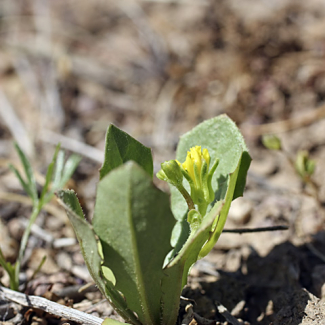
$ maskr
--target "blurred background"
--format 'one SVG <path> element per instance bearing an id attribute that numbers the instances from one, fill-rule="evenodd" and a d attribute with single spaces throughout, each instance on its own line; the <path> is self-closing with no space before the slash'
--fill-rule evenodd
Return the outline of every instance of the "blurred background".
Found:
<path id="1" fill-rule="evenodd" d="M 324 50 L 325 4 L 320 0 L 302 1 L 280 0 L 210 1 L 206 0 L 158 1 L 10 1 L 2 0 L 0 4 L 1 73 L 1 155 L 9 155 L 11 146 L 6 145 L 14 138 L 30 156 L 43 152 L 38 149 L 58 141 L 61 135 L 102 150 L 105 129 L 109 123 L 114 123 L 152 148 L 156 155 L 166 155 L 176 147 L 179 136 L 201 121 L 225 112 L 240 126 L 259 132 L 254 129 L 255 125 L 286 119 L 315 109 L 323 103 L 325 92 Z"/>
<path id="2" fill-rule="evenodd" d="M 267 226 L 287 224 L 291 230 L 260 235 L 223 235 L 209 263 L 210 268 L 221 268 L 226 272 L 239 271 L 252 248 L 260 256 L 266 256 L 279 244 L 289 241 L 296 245 L 307 245 L 306 252 L 314 258 L 306 269 L 297 268 L 303 255 L 295 260 L 296 285 L 306 287 L 320 298 L 322 285 L 325 279 L 324 257 L 315 260 L 314 248 L 321 256 L 325 241 L 323 233 L 325 192 L 324 184 L 325 132 L 325 2 L 321 0 L 174 0 L 126 0 L 120 1 L 86 0 L 0 0 L 0 219 L 0 245 L 5 245 L 8 258 L 14 258 L 30 205 L 21 199 L 24 193 L 8 166 L 8 162 L 19 163 L 13 145 L 15 140 L 30 158 L 39 174 L 44 173 L 58 142 L 69 152 L 79 153 L 83 159 L 70 185 L 78 192 L 86 213 L 91 216 L 100 165 L 103 158 L 105 132 L 109 124 L 113 123 L 153 150 L 156 173 L 161 162 L 173 158 L 179 137 L 203 120 L 225 113 L 231 117 L 242 131 L 254 160 L 248 179 L 246 196 L 235 201 L 227 223 L 227 228 Z M 46 252 L 48 259 L 43 269 L 44 275 L 65 269 L 73 274 L 72 283 L 79 275 L 71 271 L 73 264 L 84 270 L 83 261 L 76 245 L 59 252 L 47 246 L 43 239 L 34 234 L 33 250 L 25 264 L 25 270 L 33 269 L 33 261 Z M 305 186 L 294 171 L 287 158 L 295 156 L 302 149 L 307 150 L 316 163 L 314 179 L 317 184 L 317 195 L 305 195 Z M 75 236 L 63 212 L 52 202 L 53 209 L 44 213 L 36 223 L 55 238 Z M 280 136 L 287 155 L 268 151 L 261 145 L 261 135 L 272 133 Z M 246 307 L 255 311 L 246 320 L 253 323 L 268 303 L 260 307 L 255 295 L 253 301 L 246 300 Z M 207 270 L 206 266 L 192 269 L 196 276 Z M 280 287 L 289 281 L 285 278 L 277 282 Z M 252 282 L 260 275 L 253 271 Z M 243 291 L 245 300 L 252 292 Z M 308 280 L 300 281 L 306 272 Z M 272 283 L 268 277 L 263 284 Z M 265 322 L 270 320 L 264 312 Z"/>

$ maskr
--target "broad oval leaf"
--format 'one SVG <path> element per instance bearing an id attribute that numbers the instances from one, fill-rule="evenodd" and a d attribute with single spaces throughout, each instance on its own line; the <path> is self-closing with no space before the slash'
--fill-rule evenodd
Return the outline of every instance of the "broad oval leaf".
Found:
<path id="1" fill-rule="evenodd" d="M 116 288 L 124 295 L 128 307 L 136 313 L 142 324 L 160 324 L 161 316 L 161 300 L 162 296 L 161 281 L 165 276 L 162 269 L 164 260 L 171 248 L 170 241 L 170 235 L 175 223 L 170 207 L 168 195 L 155 187 L 149 175 L 135 163 L 130 161 L 106 175 L 98 184 L 95 211 L 93 222 L 93 227 L 101 242 L 104 259 L 104 265 L 112 270 L 116 279 Z"/>
<path id="2" fill-rule="evenodd" d="M 237 197 L 242 196 L 246 181 L 246 176 L 251 160 L 244 140 L 240 132 L 234 122 L 226 115 L 220 115 L 220 116 L 207 120 L 203 122 L 181 137 L 177 149 L 176 159 L 181 162 L 185 161 L 187 153 L 191 147 L 200 146 L 208 149 L 212 162 L 219 157 L 219 164 L 213 176 L 212 183 L 212 187 L 215 192 L 215 200 L 211 205 L 218 201 L 225 199 L 229 184 L 229 177 L 238 167 L 238 173 L 235 182 L 231 197 L 227 196 L 230 202 Z M 176 219 L 180 222 L 185 222 L 188 208 L 184 199 L 177 189 L 171 187 L 171 200 L 172 210 Z M 172 241 L 177 244 L 175 246 L 174 254 L 179 251 L 179 247 L 183 246 L 187 239 L 186 233 L 182 232 L 178 233 L 174 231 Z M 189 190 L 188 184 L 184 180 L 184 186 Z"/>

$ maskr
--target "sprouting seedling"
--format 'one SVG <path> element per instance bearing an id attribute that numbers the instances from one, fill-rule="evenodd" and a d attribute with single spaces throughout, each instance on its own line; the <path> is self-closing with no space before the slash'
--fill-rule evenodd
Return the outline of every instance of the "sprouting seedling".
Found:
<path id="1" fill-rule="evenodd" d="M 63 151 L 60 151 L 60 145 L 57 145 L 53 158 L 47 169 L 44 185 L 39 195 L 32 167 L 28 159 L 19 146 L 15 143 L 15 147 L 23 167 L 24 175 L 19 172 L 17 168 L 12 165 L 8 166 L 14 172 L 23 188 L 32 201 L 32 212 L 22 237 L 18 255 L 16 262 L 12 264 L 6 261 L 3 253 L 0 247 L 0 264 L 9 275 L 11 289 L 18 291 L 19 287 L 19 275 L 22 261 L 30 234 L 32 226 L 45 204 L 46 204 L 52 199 L 55 192 L 56 191 L 62 188 L 71 177 L 79 163 L 81 158 L 76 155 L 71 155 L 65 163 L 65 155 Z M 39 270 L 45 261 L 43 257 L 37 270 Z"/>
<path id="2" fill-rule="evenodd" d="M 268 149 L 273 150 L 281 150 L 282 148 L 282 144 L 280 139 L 275 135 L 271 134 L 267 134 L 262 137 L 262 142 L 264 146 Z"/>
<path id="3" fill-rule="evenodd" d="M 175 325 L 178 315 L 180 295 L 187 279 L 190 268 L 198 259 L 208 254 L 216 243 L 223 229 L 232 200 L 243 194 L 247 172 L 251 160 L 243 139 L 236 125 L 225 114 L 202 123 L 181 137 L 175 159 L 162 164 L 162 170 L 156 175 L 171 184 L 171 197 L 154 186 L 152 179 L 153 175 L 153 162 L 150 150 L 126 133 L 111 124 L 107 131 L 104 163 L 100 171 L 100 180 L 98 184 L 94 214 L 91 225 L 86 221 L 76 195 L 73 191 L 58 191 L 59 201 L 65 208 L 75 231 L 88 269 L 101 292 L 126 322 L 136 325 Z M 112 325 L 117 322 L 106 318 L 104 325 Z"/>
<path id="4" fill-rule="evenodd" d="M 295 167 L 296 171 L 303 181 L 307 183 L 310 181 L 310 177 L 314 174 L 316 164 L 314 160 L 310 159 L 308 151 L 304 150 L 300 150 L 297 154 L 295 162 Z"/>
<path id="5" fill-rule="evenodd" d="M 299 150 L 294 159 L 290 156 L 288 152 L 284 150 L 280 139 L 275 135 L 270 134 L 262 136 L 262 143 L 267 149 L 280 151 L 285 157 L 302 181 L 306 184 L 309 184 L 317 193 L 318 189 L 317 184 L 313 181 L 311 177 L 315 171 L 316 163 L 313 159 L 311 159 L 308 151 L 304 150 Z M 318 197 L 315 198 L 318 200 Z"/>

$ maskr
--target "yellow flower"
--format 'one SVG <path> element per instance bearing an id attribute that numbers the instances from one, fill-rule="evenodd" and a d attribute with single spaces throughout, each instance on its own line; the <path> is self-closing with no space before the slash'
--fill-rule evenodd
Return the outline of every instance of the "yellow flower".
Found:
<path id="1" fill-rule="evenodd" d="M 204 162 L 206 163 L 206 167 L 207 171 L 209 169 L 210 157 L 208 150 L 206 148 L 201 151 L 201 146 L 196 146 L 189 149 L 191 150 L 187 152 L 187 156 L 185 161 L 182 165 L 179 161 L 176 160 L 179 165 L 183 168 L 183 170 L 187 172 L 190 178 L 191 178 L 195 185 L 199 185 L 201 183 L 200 180 L 201 179 L 200 175 L 202 172 L 202 167 L 204 166 Z"/>
<path id="2" fill-rule="evenodd" d="M 182 169 L 183 174 L 188 181 L 190 185 L 191 189 L 191 196 L 195 204 L 197 204 L 199 211 L 203 216 L 206 212 L 207 207 L 214 199 L 214 193 L 211 186 L 212 176 L 219 162 L 217 158 L 209 173 L 210 162 L 211 158 L 207 148 L 202 149 L 201 146 L 196 146 L 191 148 L 187 153 L 186 159 L 184 163 L 177 162 Z"/>
<path id="3" fill-rule="evenodd" d="M 215 196 L 211 184 L 213 175 L 218 165 L 219 161 L 217 158 L 209 171 L 211 157 L 207 149 L 205 147 L 202 151 L 201 146 L 196 146 L 191 148 L 188 152 L 184 164 L 176 160 L 172 160 L 161 164 L 162 169 L 157 173 L 157 177 L 160 179 L 168 182 L 177 188 L 183 196 L 188 204 L 189 210 L 194 209 L 194 205 L 196 204 L 199 212 L 202 216 L 205 216 L 208 205 L 213 201 Z M 191 190 L 191 196 L 182 185 L 182 174 L 189 183 Z"/>

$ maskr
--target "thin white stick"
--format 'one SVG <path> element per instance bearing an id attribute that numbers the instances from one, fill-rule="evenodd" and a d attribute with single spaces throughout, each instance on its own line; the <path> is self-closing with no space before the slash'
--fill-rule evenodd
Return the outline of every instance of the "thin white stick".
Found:
<path id="1" fill-rule="evenodd" d="M 56 144 L 60 142 L 61 143 L 61 147 L 72 151 L 98 162 L 102 163 L 104 159 L 104 152 L 94 147 L 88 145 L 77 140 L 69 138 L 63 135 L 47 130 L 43 130 L 40 136 L 42 141 L 49 143 Z"/>
<path id="2" fill-rule="evenodd" d="M 56 316 L 87 325 L 102 325 L 103 319 L 80 311 L 72 308 L 67 307 L 57 303 L 53 302 L 41 297 L 35 296 L 31 296 L 20 293 L 4 287 L 0 286 L 0 298 L 2 299 L 11 301 L 26 307 L 41 309 L 42 310 Z"/>

